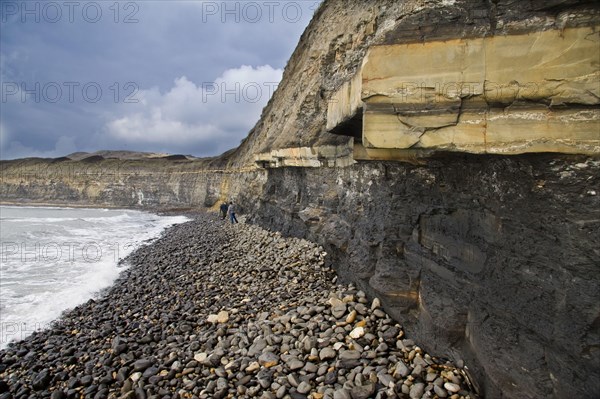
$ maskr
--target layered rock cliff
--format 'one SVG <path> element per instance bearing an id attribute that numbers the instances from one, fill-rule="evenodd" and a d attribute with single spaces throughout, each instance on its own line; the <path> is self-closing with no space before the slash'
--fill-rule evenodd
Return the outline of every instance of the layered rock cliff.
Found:
<path id="1" fill-rule="evenodd" d="M 286 67 L 284 78 L 259 121 L 239 148 L 214 159 L 200 160 L 174 156 L 139 159 L 93 155 L 80 159 L 2 161 L 1 200 L 151 208 L 209 207 L 226 198 L 235 198 L 252 222 L 296 236 L 304 236 L 325 246 L 339 275 L 381 299 L 387 310 L 434 353 L 464 362 L 483 396 L 493 398 L 600 397 L 600 144 L 600 6 L 597 2 L 570 0 L 536 1 L 355 1 L 326 0 L 318 10 Z"/>

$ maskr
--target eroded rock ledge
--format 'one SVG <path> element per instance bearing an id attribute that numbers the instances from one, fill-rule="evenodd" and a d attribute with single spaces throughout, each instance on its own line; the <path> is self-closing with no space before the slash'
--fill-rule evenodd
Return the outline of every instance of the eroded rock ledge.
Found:
<path id="1" fill-rule="evenodd" d="M 600 35 L 599 26 L 549 30 L 524 34 L 377 46 L 370 48 L 356 77 L 343 85 L 335 94 L 329 105 L 327 129 L 338 133 L 354 135 L 362 144 L 364 156 L 381 158 L 388 154 L 404 155 L 402 150 L 419 150 L 423 156 L 434 151 L 510 154 L 541 152 L 596 154 L 600 151 L 600 97 L 598 53 Z M 363 123 L 353 133 L 344 123 L 358 117 Z"/>
<path id="2" fill-rule="evenodd" d="M 436 152 L 515 154 L 538 152 L 597 154 L 600 150 L 600 91 L 599 87 L 600 6 L 590 1 L 515 2 L 509 1 L 381 1 L 367 3 L 330 1 L 320 8 L 285 70 L 282 84 L 248 138 L 241 146 L 233 163 L 253 162 L 253 154 L 284 150 L 291 156 L 294 148 L 348 145 L 354 147 L 354 160 L 410 160 L 416 157 L 425 158 Z M 279 164 L 287 164 L 279 154 Z M 288 165 L 297 162 L 293 155 Z"/>

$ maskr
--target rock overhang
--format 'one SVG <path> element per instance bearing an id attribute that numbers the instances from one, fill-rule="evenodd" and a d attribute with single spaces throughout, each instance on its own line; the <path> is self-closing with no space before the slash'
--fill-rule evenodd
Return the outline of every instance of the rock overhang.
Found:
<path id="1" fill-rule="evenodd" d="M 416 43 L 375 45 L 370 47 L 357 74 L 338 89 L 328 103 L 327 131 L 355 137 L 354 159 L 404 159 L 412 157 L 425 157 L 435 152 L 464 152 L 480 154 L 516 154 L 542 152 L 581 154 L 599 154 L 600 148 L 600 25 L 482 37 L 450 39 Z M 356 127 L 358 120 L 361 124 L 359 131 Z"/>

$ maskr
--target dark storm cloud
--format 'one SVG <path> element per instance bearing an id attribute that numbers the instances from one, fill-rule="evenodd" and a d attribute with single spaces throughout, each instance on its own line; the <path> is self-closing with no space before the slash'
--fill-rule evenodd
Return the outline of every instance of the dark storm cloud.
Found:
<path id="1" fill-rule="evenodd" d="M 0 130 L 3 159 L 30 156 L 60 156 L 70 152 L 121 149 L 191 154 L 199 156 L 214 155 L 237 145 L 260 116 L 260 112 L 281 77 L 282 71 L 300 36 L 318 5 L 317 1 L 212 2 L 186 1 L 91 2 L 3 1 L 0 39 L 2 94 Z"/>

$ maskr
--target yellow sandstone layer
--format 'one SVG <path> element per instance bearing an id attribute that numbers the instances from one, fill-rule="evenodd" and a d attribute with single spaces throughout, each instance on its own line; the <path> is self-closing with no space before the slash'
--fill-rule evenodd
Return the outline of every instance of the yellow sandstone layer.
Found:
<path id="1" fill-rule="evenodd" d="M 600 152 L 600 34 L 597 29 L 586 27 L 561 30 L 552 30 L 515 35 L 378 46 L 371 47 L 357 76 L 339 89 L 330 102 L 327 117 L 327 129 L 332 130 L 342 123 L 362 112 L 362 144 L 354 151 L 358 159 L 394 159 L 437 151 L 453 151 L 479 153 L 516 154 L 530 152 L 551 152 L 593 154 Z M 410 148 L 409 154 L 401 153 Z"/>

